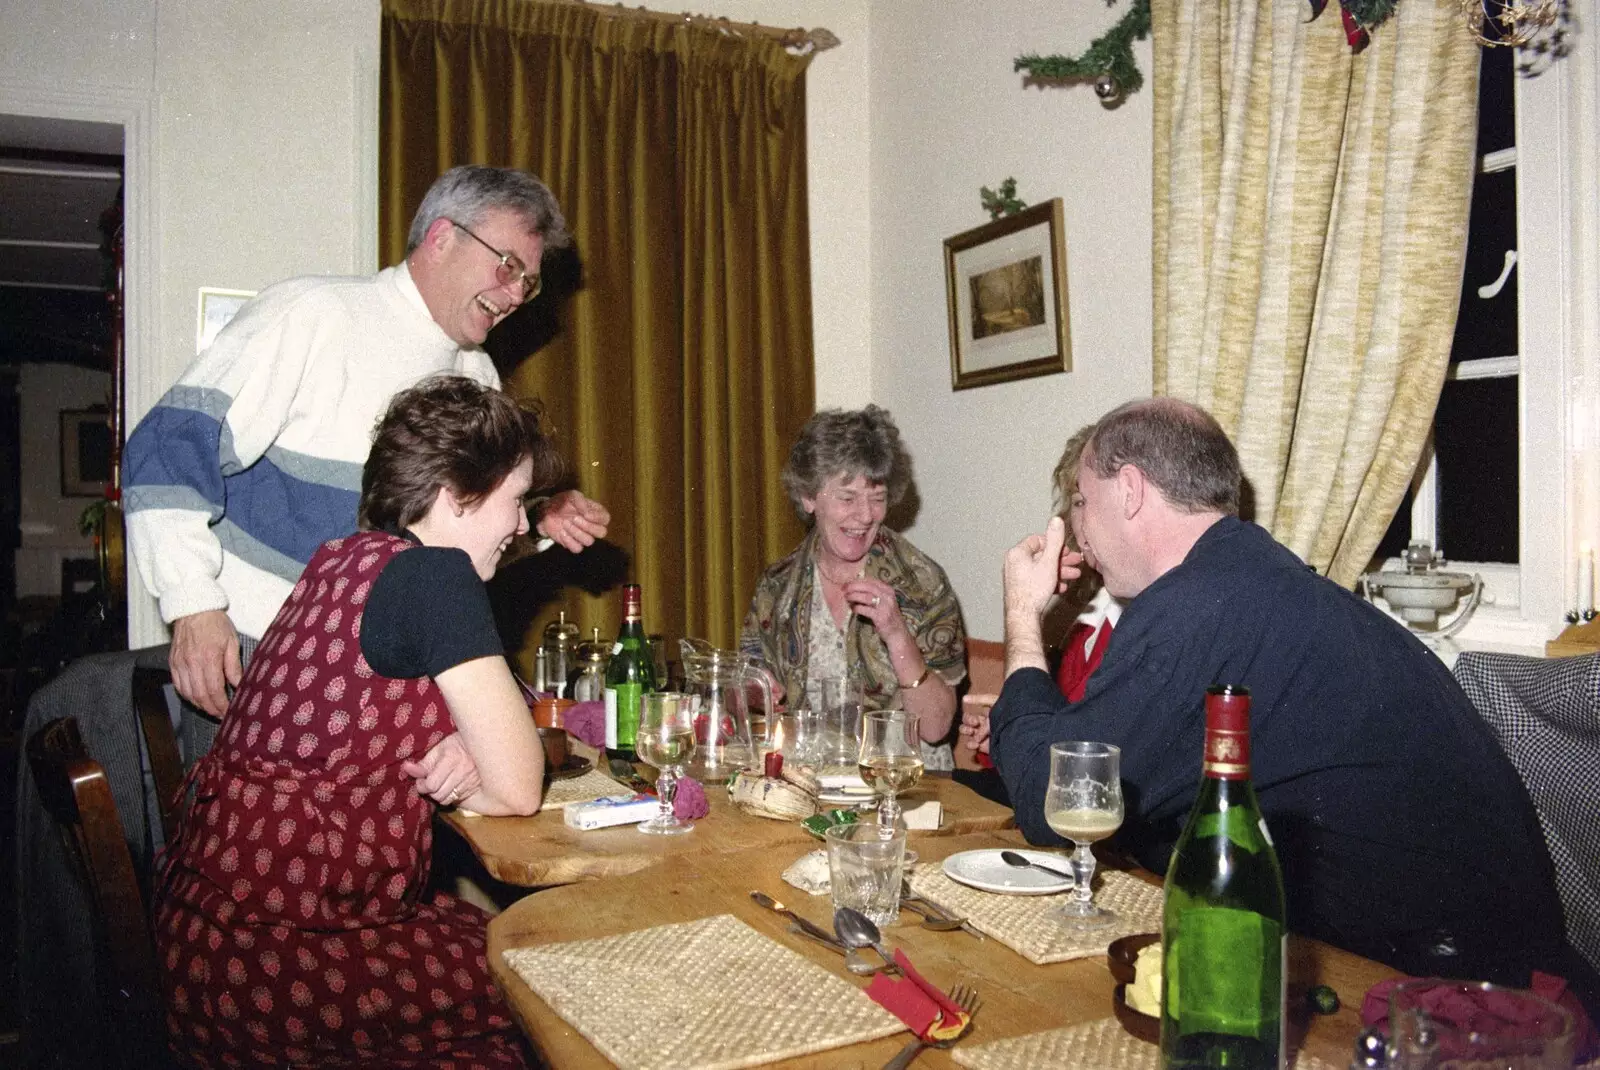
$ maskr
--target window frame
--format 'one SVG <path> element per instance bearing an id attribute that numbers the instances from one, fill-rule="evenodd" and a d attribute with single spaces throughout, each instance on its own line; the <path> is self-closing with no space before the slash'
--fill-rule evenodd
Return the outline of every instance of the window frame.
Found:
<path id="1" fill-rule="evenodd" d="M 1483 576 L 1486 599 L 1456 638 L 1462 648 L 1495 648 L 1542 654 L 1544 643 L 1560 632 L 1576 599 L 1577 555 L 1581 542 L 1600 542 L 1600 378 L 1600 210 L 1592 191 L 1600 186 L 1600 53 L 1591 34 L 1569 36 L 1573 52 L 1536 75 L 1515 80 L 1519 355 L 1519 563 L 1515 565 L 1453 561 L 1446 567 Z M 1432 461 L 1431 441 L 1418 477 L 1413 532 L 1419 531 L 1417 509 L 1426 510 L 1427 530 L 1432 531 L 1432 494 L 1423 492 Z"/>

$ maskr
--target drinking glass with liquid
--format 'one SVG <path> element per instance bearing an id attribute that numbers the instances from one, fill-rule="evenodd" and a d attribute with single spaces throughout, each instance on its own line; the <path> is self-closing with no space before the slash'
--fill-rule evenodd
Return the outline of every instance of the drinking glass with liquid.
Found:
<path id="1" fill-rule="evenodd" d="M 1082 929 L 1102 928 L 1113 922 L 1116 913 L 1094 903 L 1091 883 L 1096 864 L 1090 845 L 1115 833 L 1124 820 L 1124 804 L 1120 781 L 1120 748 L 1105 743 L 1075 742 L 1052 743 L 1050 777 L 1045 796 L 1044 817 L 1053 831 L 1074 843 L 1076 849 L 1071 858 L 1075 882 L 1073 898 L 1054 912 L 1055 916 L 1070 927 Z"/>

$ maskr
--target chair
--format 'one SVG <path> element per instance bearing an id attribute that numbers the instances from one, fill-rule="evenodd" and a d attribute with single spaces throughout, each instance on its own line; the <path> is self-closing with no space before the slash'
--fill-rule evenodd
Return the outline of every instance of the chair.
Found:
<path id="1" fill-rule="evenodd" d="M 179 793 L 184 774 L 183 765 L 170 717 L 165 690 L 171 679 L 170 672 L 161 668 L 141 666 L 134 669 L 132 687 L 134 708 L 137 714 L 158 800 L 164 842 L 170 842 L 175 830 L 182 803 Z"/>
<path id="2" fill-rule="evenodd" d="M 108 1041 L 107 1066 L 117 1059 L 129 1067 L 172 1065 L 165 1041 L 163 1006 L 149 917 L 107 777 L 101 764 L 88 757 L 75 717 L 63 717 L 47 723 L 27 740 L 26 753 L 42 804 L 56 824 L 90 897 L 97 965 L 97 983 L 102 999 Z"/>
<path id="3" fill-rule="evenodd" d="M 1551 659 L 1482 652 L 1462 652 L 1452 671 L 1482 717 L 1492 728 L 1525 785 L 1538 816 L 1555 870 L 1569 943 L 1600 972 L 1600 823 L 1594 819 L 1595 786 L 1600 783 L 1600 653 Z"/>

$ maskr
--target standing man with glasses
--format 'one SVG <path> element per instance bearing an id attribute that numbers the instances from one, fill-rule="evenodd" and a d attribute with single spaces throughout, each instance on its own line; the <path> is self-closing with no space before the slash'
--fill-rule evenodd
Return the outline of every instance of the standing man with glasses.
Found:
<path id="1" fill-rule="evenodd" d="M 215 719 L 221 717 L 252 651 L 318 545 L 355 530 L 362 471 L 374 427 L 393 395 L 436 373 L 457 373 L 498 388 L 499 378 L 482 345 L 491 329 L 539 293 L 542 254 L 570 241 L 560 208 L 548 188 L 529 172 L 464 165 L 446 172 L 430 188 L 413 218 L 405 261 L 369 277 L 302 277 L 274 284 L 244 306 L 135 428 L 124 450 L 123 498 L 131 557 L 174 633 L 169 665 L 181 696 Z M 573 489 L 548 500 L 533 523 L 540 538 L 579 552 L 605 534 L 610 517 L 603 506 Z M 216 726 L 196 723 L 187 728 L 190 761 L 208 748 Z"/>

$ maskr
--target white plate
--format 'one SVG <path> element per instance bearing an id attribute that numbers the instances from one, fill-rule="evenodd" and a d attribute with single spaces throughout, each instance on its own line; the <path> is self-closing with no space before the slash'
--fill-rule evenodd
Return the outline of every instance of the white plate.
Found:
<path id="1" fill-rule="evenodd" d="M 819 802 L 832 807 L 843 807 L 858 808 L 870 805 L 876 806 L 876 796 L 869 791 L 865 793 L 853 792 L 832 792 L 824 790 L 817 797 Z"/>
<path id="2" fill-rule="evenodd" d="M 981 890 L 1005 894 L 1038 895 L 1060 893 L 1073 887 L 1073 880 L 1061 879 L 1033 868 L 1012 867 L 1004 862 L 998 849 L 962 851 L 946 858 L 943 863 L 943 873 L 953 880 Z M 1040 851 L 1023 850 L 1015 852 L 1030 860 L 1067 873 L 1070 864 L 1062 854 Z"/>

